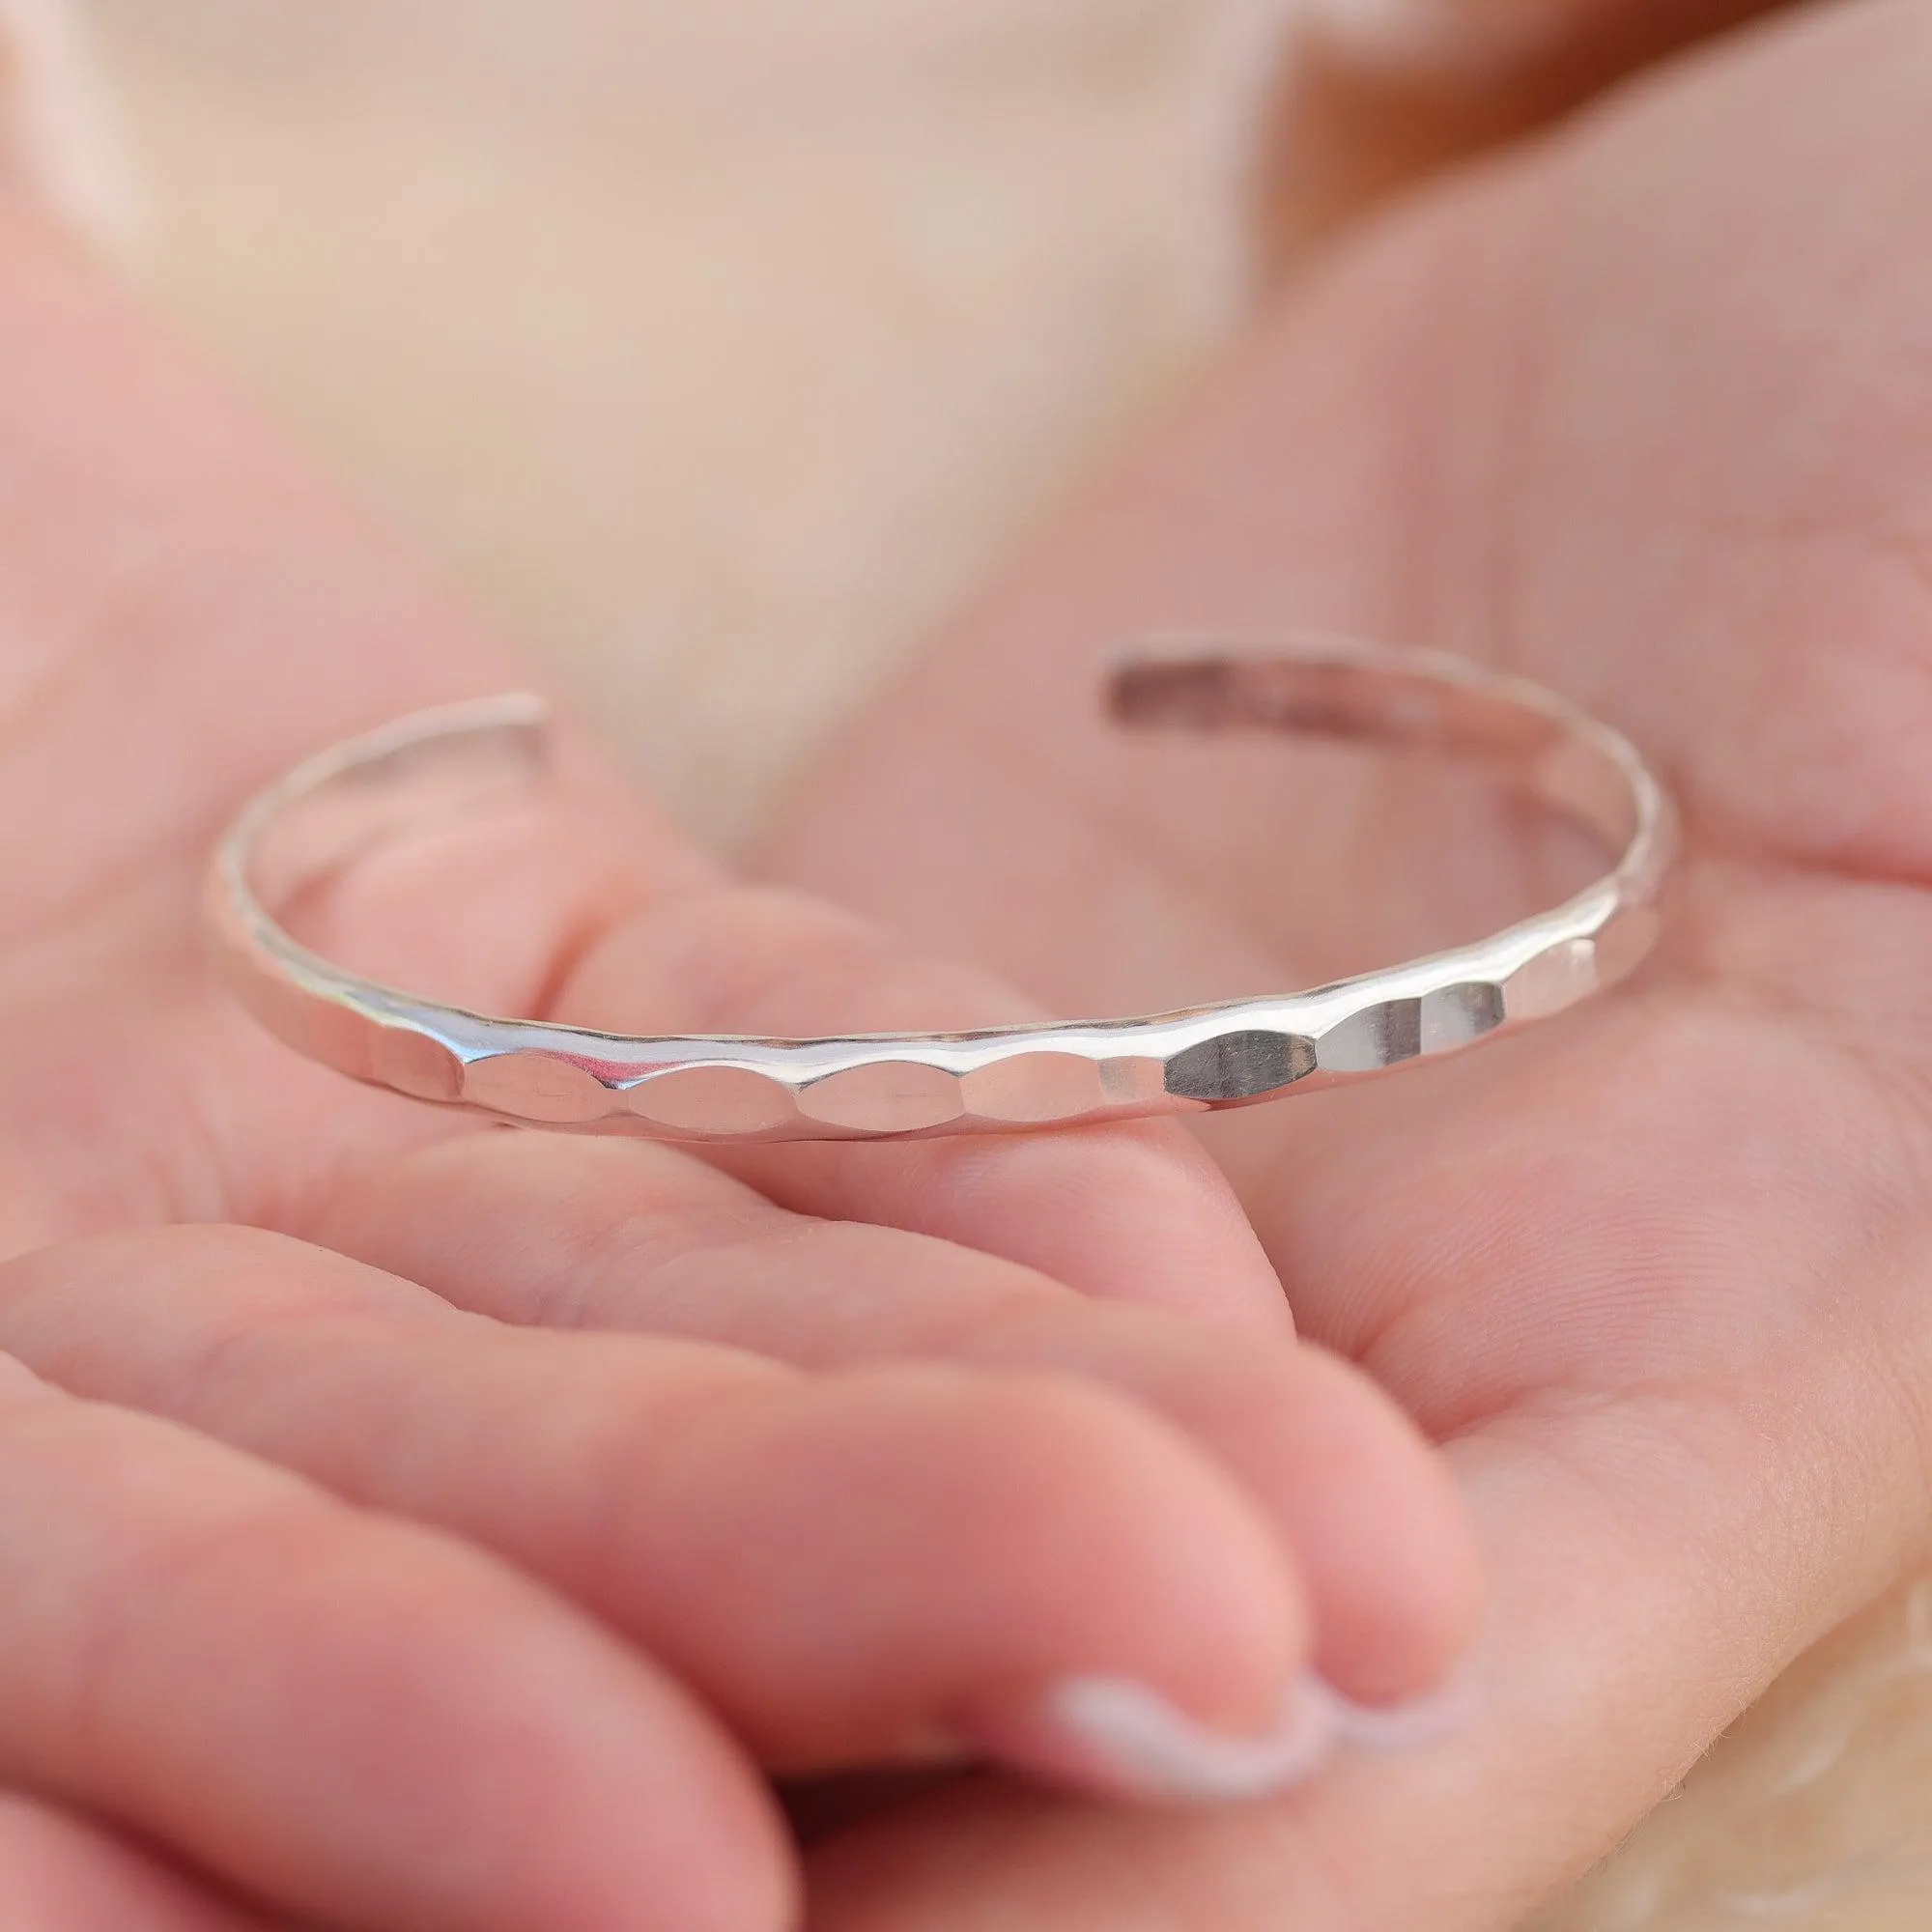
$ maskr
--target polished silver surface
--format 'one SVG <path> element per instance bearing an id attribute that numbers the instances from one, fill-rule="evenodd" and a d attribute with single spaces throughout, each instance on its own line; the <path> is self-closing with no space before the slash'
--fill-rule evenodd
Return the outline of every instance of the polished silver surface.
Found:
<path id="1" fill-rule="evenodd" d="M 1669 798 L 1628 741 L 1543 688 L 1437 652 L 1320 638 L 1263 648 L 1132 658 L 1115 671 L 1107 694 L 1114 718 L 1126 724 L 1267 728 L 1479 761 L 1529 795 L 1581 822 L 1620 855 L 1611 870 L 1567 901 L 1479 942 L 1304 992 L 1225 1002 L 1144 1018 L 1050 1023 L 972 1033 L 801 1039 L 722 1037 L 638 1037 L 469 1012 L 344 972 L 296 942 L 275 917 L 302 893 L 425 812 L 458 810 L 500 785 L 542 778 L 547 714 L 540 699 L 513 695 L 413 715 L 312 758 L 253 801 L 221 843 L 210 872 L 208 911 L 226 976 L 266 1027 L 298 1051 L 360 1080 L 527 1126 L 708 1142 L 894 1138 L 1009 1131 L 1237 1106 L 1373 1076 L 1459 1049 L 1568 1008 L 1622 979 L 1654 943 L 1657 896 L 1675 845 Z"/>

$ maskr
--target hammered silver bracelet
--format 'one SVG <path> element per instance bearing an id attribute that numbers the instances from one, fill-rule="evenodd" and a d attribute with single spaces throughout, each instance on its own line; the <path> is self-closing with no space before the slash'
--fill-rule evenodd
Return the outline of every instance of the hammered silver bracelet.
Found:
<path id="1" fill-rule="evenodd" d="M 255 1016 L 294 1049 L 357 1079 L 526 1126 L 703 1142 L 903 1138 L 1024 1130 L 1241 1106 L 1382 1074 L 1554 1014 L 1621 980 L 1650 949 L 1658 930 L 1657 898 L 1676 842 L 1668 795 L 1627 739 L 1539 685 L 1437 652 L 1327 638 L 1269 646 L 1133 657 L 1113 671 L 1107 697 L 1122 724 L 1264 729 L 1357 741 L 1484 763 L 1530 796 L 1578 821 L 1619 855 L 1610 870 L 1562 904 L 1475 943 L 1306 991 L 1233 1000 L 1141 1018 L 1055 1022 L 973 1032 L 789 1039 L 727 1036 L 644 1037 L 471 1012 L 345 972 L 294 940 L 275 916 L 301 892 L 427 810 L 453 808 L 506 780 L 542 776 L 549 714 L 540 699 L 516 694 L 411 715 L 309 759 L 251 802 L 221 842 L 209 875 L 208 913 L 226 978 Z"/>

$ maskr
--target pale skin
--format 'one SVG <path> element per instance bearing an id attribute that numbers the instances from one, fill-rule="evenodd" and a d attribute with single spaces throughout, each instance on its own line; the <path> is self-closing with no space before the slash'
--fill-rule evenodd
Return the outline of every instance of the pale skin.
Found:
<path id="1" fill-rule="evenodd" d="M 815 1931 L 1497 1926 L 1607 1843 L 1792 1652 L 1924 1550 L 1928 1010 L 1927 409 L 1932 26 L 1903 7 L 1843 9 L 1790 44 L 1738 50 L 1369 237 L 1301 292 L 1183 421 L 919 672 L 801 801 L 767 858 L 774 875 L 881 913 L 931 950 L 916 956 L 810 901 L 741 894 L 607 783 L 373 864 L 311 918 L 344 952 L 454 993 L 622 1025 L 941 1024 L 1279 985 L 1492 912 L 1536 879 L 1505 823 L 1453 799 L 1424 820 L 1469 833 L 1403 893 L 1403 789 L 1259 756 L 1146 776 L 1080 726 L 1094 644 L 1156 626 L 1329 624 L 1449 644 L 1545 675 L 1639 734 L 1681 790 L 1693 840 L 1665 958 L 1615 1002 L 1439 1071 L 1240 1117 L 1202 1153 L 1175 1130 L 704 1164 L 668 1151 L 472 1133 L 295 1065 L 222 1006 L 192 950 L 190 875 L 223 812 L 296 751 L 394 710 L 507 679 L 466 620 L 305 483 L 61 253 L 18 225 L 0 230 L 6 943 L 0 1468 L 1 1869 L 58 1932 L 128 1924 L 780 1928 L 803 1888 Z M 1362 1362 L 1446 1447 L 1492 1573 L 1467 1727 L 1412 1758 L 1349 1762 L 1292 1801 L 1212 1814 L 1147 1812 L 978 1780 L 885 1810 L 793 1860 L 756 1776 L 915 1756 L 962 1732 L 1037 1765 L 1028 1698 L 1069 1670 L 1133 1674 L 1209 1723 L 1252 1727 L 1305 1659 L 1373 1699 L 1428 1687 L 1462 1655 L 1484 1595 L 1441 1468 L 1364 1380 L 1289 1336 L 1280 1285 L 1306 1335 Z"/>

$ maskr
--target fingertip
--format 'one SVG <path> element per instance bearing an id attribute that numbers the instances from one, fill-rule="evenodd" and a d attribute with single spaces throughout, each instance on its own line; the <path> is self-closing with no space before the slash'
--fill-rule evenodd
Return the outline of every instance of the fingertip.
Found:
<path id="1" fill-rule="evenodd" d="M 1311 1616 L 1291 1553 L 1240 1487 L 1175 1431 L 1118 1396 L 1062 1378 L 895 1366 L 804 1385 L 735 1419 L 730 1438 L 687 1452 L 686 1469 L 706 1515 L 686 1539 L 689 1575 L 704 1579 L 728 1560 L 742 1577 L 783 1586 L 788 1612 L 780 1626 L 756 1604 L 714 1610 L 685 1636 L 687 1664 L 767 1763 L 794 1773 L 923 1755 L 936 1737 L 996 1749 L 1053 1685 L 1069 1677 L 1122 1674 L 1146 1683 L 1205 1723 L 1260 1724 L 1308 1655 Z"/>
<path id="2" fill-rule="evenodd" d="M 1313 1345 L 1232 1338 L 1151 1310 L 1100 1310 L 1067 1299 L 1010 1312 L 974 1337 L 975 1357 L 991 1362 L 1048 1361 L 1103 1378 L 1156 1409 L 1232 1473 L 1293 1556 L 1315 1616 L 1314 1661 L 1344 1693 L 1369 1702 L 1416 1696 L 1437 1684 L 1468 1648 L 1485 1602 L 1485 1569 L 1468 1510 L 1447 1460 L 1389 1397 L 1355 1366 Z"/>

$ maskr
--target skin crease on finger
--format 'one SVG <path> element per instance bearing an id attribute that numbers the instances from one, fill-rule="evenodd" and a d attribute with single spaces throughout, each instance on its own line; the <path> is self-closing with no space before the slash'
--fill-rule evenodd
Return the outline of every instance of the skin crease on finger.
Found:
<path id="1" fill-rule="evenodd" d="M 0 1923 L 28 1932 L 270 1932 L 269 1921 L 217 1898 L 213 1892 L 92 1826 L 26 1798 L 0 1796 Z"/>
<path id="2" fill-rule="evenodd" d="M 1664 955 L 1631 993 L 1463 1065 L 1234 1120 L 1217 1138 L 1309 1333 L 1367 1355 L 1455 1444 L 1495 1567 L 1486 1720 L 1462 1741 L 1405 1762 L 1343 1767 L 1317 1790 L 1270 1811 L 1132 1826 L 979 1792 L 924 1800 L 818 1849 L 812 1882 L 826 1932 L 1055 1927 L 1495 1931 L 1607 1847 L 1788 1659 L 1924 1553 L 1932 1346 L 1922 1287 L 1932 1261 L 1932 934 L 1931 483 L 1932 254 L 1914 244 L 1932 219 L 1932 18 L 1921 6 L 1862 4 L 1803 12 L 1654 77 L 1537 150 L 1441 187 L 1338 257 L 1169 436 L 886 703 L 781 828 L 771 869 L 892 919 L 919 942 L 985 959 L 1072 1011 L 1219 992 L 1214 974 L 1293 973 L 1316 912 L 1360 948 L 1386 919 L 1376 906 L 1350 931 L 1362 879 L 1403 880 L 1377 788 L 1284 769 L 1145 799 L 1146 768 L 1080 724 L 1096 645 L 1164 623 L 1263 634 L 1303 621 L 1446 644 L 1544 676 L 1630 729 L 1670 770 L 1692 834 Z M 1154 974 L 1118 920 L 1143 907 Z"/>

